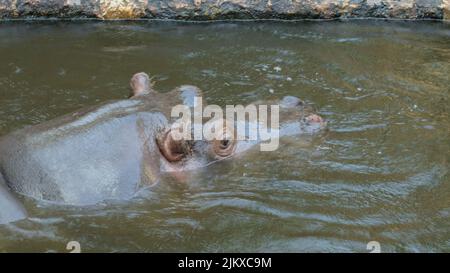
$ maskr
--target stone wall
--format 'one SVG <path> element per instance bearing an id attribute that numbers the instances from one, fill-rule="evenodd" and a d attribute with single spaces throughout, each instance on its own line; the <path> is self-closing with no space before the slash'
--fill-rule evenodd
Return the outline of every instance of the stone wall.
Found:
<path id="1" fill-rule="evenodd" d="M 438 19 L 450 20 L 450 0 L 259 0 L 146 0 L 0 0 L 0 19 L 31 18 L 86 18 L 109 19 L 135 19 L 139 18 L 195 20 L 244 19 L 317 19 L 346 18 L 385 18 L 408 19 Z"/>

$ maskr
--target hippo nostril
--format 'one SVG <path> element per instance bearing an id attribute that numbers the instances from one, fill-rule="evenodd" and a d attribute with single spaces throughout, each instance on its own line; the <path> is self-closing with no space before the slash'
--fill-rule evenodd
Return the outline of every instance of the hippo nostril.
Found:
<path id="1" fill-rule="evenodd" d="M 308 116 L 303 119 L 304 122 L 311 123 L 324 123 L 324 119 L 320 116 L 316 114 L 312 114 Z"/>

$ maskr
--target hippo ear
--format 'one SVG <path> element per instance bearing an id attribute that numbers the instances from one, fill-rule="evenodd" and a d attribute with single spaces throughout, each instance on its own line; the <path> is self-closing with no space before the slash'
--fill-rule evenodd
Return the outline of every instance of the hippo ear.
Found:
<path id="1" fill-rule="evenodd" d="M 302 100 L 294 96 L 285 96 L 280 102 L 280 106 L 284 108 L 293 108 L 299 106 L 304 106 L 305 104 Z"/>
<path id="2" fill-rule="evenodd" d="M 165 157 L 167 161 L 172 162 L 176 162 L 180 161 L 188 155 L 191 151 L 191 146 L 189 142 L 185 140 L 176 140 L 172 135 L 172 131 L 170 130 L 164 134 L 162 138 L 156 140 L 159 147 L 161 154 Z"/>
<path id="3" fill-rule="evenodd" d="M 178 88 L 180 95 L 184 105 L 186 105 L 189 107 L 194 107 L 196 102 L 195 99 L 195 97 L 202 97 L 202 92 L 198 87 L 190 85 L 183 85 Z"/>
<path id="4" fill-rule="evenodd" d="M 145 94 L 147 94 L 152 91 L 152 85 L 149 76 L 144 72 L 140 72 L 133 75 L 130 81 L 131 92 L 129 97 L 133 97 Z"/>

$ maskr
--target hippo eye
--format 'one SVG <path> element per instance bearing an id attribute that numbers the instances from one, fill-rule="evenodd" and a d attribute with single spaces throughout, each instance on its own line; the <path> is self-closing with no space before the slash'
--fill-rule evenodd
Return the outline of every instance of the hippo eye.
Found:
<path id="1" fill-rule="evenodd" d="M 229 147 L 231 142 L 228 140 L 221 140 L 220 143 L 220 147 L 221 149 L 225 149 Z"/>
<path id="2" fill-rule="evenodd" d="M 226 119 L 221 120 L 216 120 L 210 121 L 203 126 L 207 126 L 207 128 L 214 128 L 214 133 L 215 135 L 213 139 L 210 143 L 211 148 L 210 153 L 215 157 L 227 157 L 231 155 L 234 151 L 236 147 L 236 134 L 234 129 Z"/>
<path id="3" fill-rule="evenodd" d="M 225 157 L 229 156 L 234 152 L 236 145 L 235 141 L 230 139 L 226 139 L 222 140 L 215 140 L 213 144 L 213 150 L 215 154 L 221 157 Z"/>

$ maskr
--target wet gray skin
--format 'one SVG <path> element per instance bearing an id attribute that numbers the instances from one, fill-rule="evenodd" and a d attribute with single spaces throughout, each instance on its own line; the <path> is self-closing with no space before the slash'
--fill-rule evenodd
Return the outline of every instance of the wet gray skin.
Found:
<path id="1" fill-rule="evenodd" d="M 201 96 L 199 88 L 186 85 L 164 94 L 154 91 L 146 73 L 138 73 L 132 77 L 130 99 L 108 102 L 98 106 L 87 108 L 35 126 L 28 127 L 12 133 L 0 139 L 0 170 L 9 188 L 15 192 L 41 200 L 73 205 L 89 205 L 111 199 L 131 199 L 140 188 L 153 185 L 158 182 L 161 172 L 169 172 L 179 180 L 184 180 L 182 172 L 203 167 L 249 149 L 260 141 L 218 140 L 176 141 L 172 138 L 169 118 L 171 107 L 180 104 L 192 106 L 194 96 Z M 303 132 L 310 133 L 325 126 L 320 117 L 306 111 L 302 101 L 295 97 L 287 96 L 281 102 L 280 118 L 282 123 L 280 135 L 295 135 Z M 24 209 L 7 188 L 1 184 L 2 209 L 8 211 L 0 213 L 1 222 L 13 221 L 25 217 Z"/>
<path id="2" fill-rule="evenodd" d="M 0 224 L 12 222 L 26 217 L 26 212 L 23 206 L 16 197 L 8 188 L 4 181 L 0 173 Z"/>

